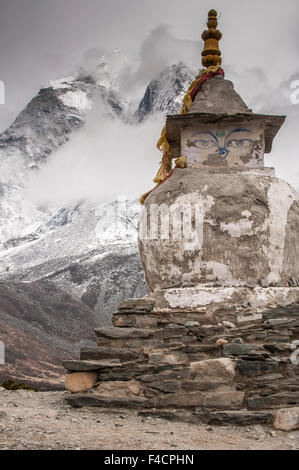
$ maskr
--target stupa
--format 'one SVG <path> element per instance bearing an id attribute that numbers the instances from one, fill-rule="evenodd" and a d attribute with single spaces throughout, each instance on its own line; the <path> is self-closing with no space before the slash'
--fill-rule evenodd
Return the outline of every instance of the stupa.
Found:
<path id="1" fill-rule="evenodd" d="M 234 89 L 233 84 L 224 78 L 219 45 L 221 38 L 215 9 L 208 14 L 208 29 L 203 34 L 204 46 L 202 63 L 204 68 L 188 90 L 180 114 L 168 116 L 158 146 L 163 152 L 162 164 L 155 179 L 157 186 L 143 196 L 139 227 L 139 247 L 149 293 L 145 298 L 123 300 L 113 318 L 113 326 L 96 329 L 97 347 L 81 349 L 80 360 L 65 361 L 66 374 L 67 401 L 74 406 L 106 406 L 135 408 L 143 415 L 162 416 L 191 421 L 204 420 L 210 423 L 232 422 L 238 424 L 274 421 L 276 409 L 299 406 L 299 355 L 296 349 L 299 344 L 299 200 L 297 192 L 287 183 L 275 177 L 274 169 L 264 167 L 264 154 L 271 152 L 273 140 L 285 120 L 285 116 L 260 115 L 250 110 Z"/>

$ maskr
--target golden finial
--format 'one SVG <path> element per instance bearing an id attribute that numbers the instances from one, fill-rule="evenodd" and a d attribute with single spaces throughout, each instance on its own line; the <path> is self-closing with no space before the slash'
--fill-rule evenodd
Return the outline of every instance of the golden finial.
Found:
<path id="1" fill-rule="evenodd" d="M 207 21 L 208 30 L 203 31 L 202 38 L 205 42 L 204 49 L 202 53 L 203 58 L 202 61 L 202 66 L 207 67 L 221 65 L 221 53 L 219 49 L 219 42 L 222 37 L 222 33 L 216 29 L 218 25 L 217 16 L 217 12 L 214 10 L 210 10 L 208 14 L 208 23 Z"/>

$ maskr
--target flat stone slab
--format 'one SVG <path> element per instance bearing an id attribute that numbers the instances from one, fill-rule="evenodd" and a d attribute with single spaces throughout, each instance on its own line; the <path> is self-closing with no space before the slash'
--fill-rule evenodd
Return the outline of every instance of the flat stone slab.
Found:
<path id="1" fill-rule="evenodd" d="M 108 396 L 98 395 L 95 393 L 90 394 L 76 394 L 70 395 L 66 397 L 66 401 L 71 405 L 75 407 L 82 407 L 86 406 L 95 407 L 118 407 L 141 408 L 147 408 L 150 403 L 148 399 L 143 397 L 122 397 Z"/>
<path id="2" fill-rule="evenodd" d="M 113 359 L 118 359 L 121 361 L 128 361 L 137 359 L 140 355 L 138 353 L 129 349 L 121 348 L 97 347 L 92 348 L 87 348 L 81 349 L 80 354 L 80 360 L 85 360 L 91 361 L 89 360 L 103 361 Z"/>
<path id="3" fill-rule="evenodd" d="M 137 412 L 138 416 L 145 418 L 162 419 L 169 421 L 175 421 L 191 423 L 196 423 L 198 420 L 195 414 L 192 412 L 186 410 L 166 409 L 168 410 L 154 409 L 147 409 L 149 410 L 144 410 Z"/>
<path id="4" fill-rule="evenodd" d="M 239 373 L 244 376 L 251 377 L 255 377 L 266 374 L 275 373 L 278 368 L 278 364 L 275 362 L 271 362 L 255 361 L 239 360 L 238 359 L 236 368 Z"/>
<path id="5" fill-rule="evenodd" d="M 207 420 L 207 424 L 219 424 L 217 425 L 226 424 L 245 425 L 258 424 L 272 424 L 273 420 L 273 413 L 268 411 L 262 412 L 251 411 L 243 410 L 237 411 L 225 411 L 213 412 L 209 413 Z"/>
<path id="6" fill-rule="evenodd" d="M 232 343 L 228 344 L 224 344 L 223 347 L 223 353 L 224 357 L 237 356 L 246 355 L 252 351 L 265 352 L 263 353 L 267 354 L 267 350 L 266 352 L 261 346 L 255 344 L 235 343 Z"/>
<path id="7" fill-rule="evenodd" d="M 123 301 L 119 304 L 118 310 L 121 312 L 132 313 L 148 313 L 153 311 L 155 302 L 155 299 L 151 298 L 130 298 L 132 299 L 127 299 Z"/>
<path id="8" fill-rule="evenodd" d="M 95 333 L 97 337 L 104 337 L 110 339 L 114 339 L 123 338 L 121 339 L 130 338 L 146 338 L 150 336 L 154 333 L 154 330 L 149 329 L 127 328 L 116 327 L 110 326 L 112 327 L 104 327 L 96 329 Z"/>
<path id="9" fill-rule="evenodd" d="M 68 361 L 63 361 L 62 364 L 64 368 L 70 371 L 85 372 L 104 369 L 108 368 L 112 368 L 122 366 L 125 364 L 115 361 L 97 361 L 75 360 L 66 360 Z"/>

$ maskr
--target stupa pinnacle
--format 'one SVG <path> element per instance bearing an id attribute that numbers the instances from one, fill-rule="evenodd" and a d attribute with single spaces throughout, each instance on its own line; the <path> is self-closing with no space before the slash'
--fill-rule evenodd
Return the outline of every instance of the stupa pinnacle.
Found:
<path id="1" fill-rule="evenodd" d="M 218 25 L 217 17 L 217 13 L 215 10 L 211 10 L 208 14 L 208 24 L 207 22 L 208 30 L 203 31 L 202 38 L 205 42 L 204 47 L 202 54 L 203 58 L 202 61 L 202 65 L 207 68 L 211 66 L 220 66 L 222 61 L 221 60 L 221 53 L 219 49 L 219 42 L 222 37 L 222 33 L 216 29 Z"/>

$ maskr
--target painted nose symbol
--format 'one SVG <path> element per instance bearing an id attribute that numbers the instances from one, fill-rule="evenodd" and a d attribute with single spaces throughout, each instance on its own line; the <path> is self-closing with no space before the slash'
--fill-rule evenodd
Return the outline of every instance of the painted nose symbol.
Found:
<path id="1" fill-rule="evenodd" d="M 229 152 L 228 149 L 224 147 L 220 147 L 219 149 L 219 153 L 222 158 L 223 161 L 227 156 Z"/>

